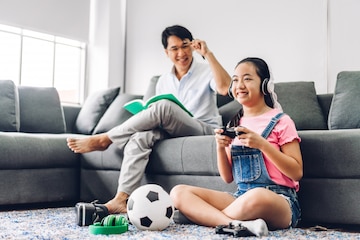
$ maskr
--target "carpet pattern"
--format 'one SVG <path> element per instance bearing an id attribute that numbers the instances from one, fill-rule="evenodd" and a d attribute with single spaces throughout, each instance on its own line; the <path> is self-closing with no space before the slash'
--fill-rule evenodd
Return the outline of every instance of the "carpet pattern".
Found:
<path id="1" fill-rule="evenodd" d="M 143 239 L 147 240 L 168 239 L 235 239 L 231 236 L 215 234 L 214 228 L 205 227 L 194 225 L 183 225 L 172 223 L 164 231 L 142 231 L 138 230 L 133 226 L 129 224 L 129 231 L 119 235 L 94 235 L 90 233 L 88 227 L 80 227 L 75 224 L 75 214 L 73 206 L 63 208 L 53 208 L 33 210 L 5 211 L 0 212 L 0 216 L 2 223 L 0 226 L 0 239 L 60 239 L 62 240 L 71 239 Z M 360 233 L 352 232 L 347 232 L 332 230 L 320 231 L 316 231 L 309 229 L 294 228 L 294 229 L 275 231 L 271 231 L 268 236 L 260 239 L 268 239 L 275 240 L 284 239 L 327 239 L 331 240 L 344 239 L 349 239 L 360 240 Z M 247 240 L 259 239 L 255 237 L 246 237 Z"/>

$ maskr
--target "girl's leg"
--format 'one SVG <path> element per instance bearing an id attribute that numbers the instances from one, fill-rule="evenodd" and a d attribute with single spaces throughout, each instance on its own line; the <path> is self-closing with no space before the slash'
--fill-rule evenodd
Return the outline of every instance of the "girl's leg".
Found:
<path id="1" fill-rule="evenodd" d="M 289 202 L 283 197 L 267 189 L 263 188 L 257 188 L 250 190 L 238 198 L 224 209 L 223 212 L 230 218 L 240 220 L 252 220 L 260 218 L 264 219 L 270 229 L 282 229 L 287 228 L 290 226 L 292 214 L 291 208 Z"/>
<path id="2" fill-rule="evenodd" d="M 210 226 L 214 227 L 218 225 L 226 225 L 233 220 L 230 217 L 223 213 L 223 210 L 232 203 L 236 199 L 228 193 L 209 189 L 186 185 L 177 185 L 171 190 L 170 195 L 173 201 L 176 208 L 185 215 L 191 221 L 200 225 L 206 226 Z"/>

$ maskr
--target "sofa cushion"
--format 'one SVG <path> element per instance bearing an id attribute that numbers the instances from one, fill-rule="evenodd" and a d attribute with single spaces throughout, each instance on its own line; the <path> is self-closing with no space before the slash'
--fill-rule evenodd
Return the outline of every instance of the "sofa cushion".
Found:
<path id="1" fill-rule="evenodd" d="M 19 131 L 20 126 L 19 113 L 19 105 L 18 92 L 16 87 L 12 80 L 0 80 L 0 131 Z"/>
<path id="2" fill-rule="evenodd" d="M 96 126 L 106 110 L 116 97 L 119 93 L 121 87 L 115 87 L 117 88 L 112 88 L 98 91 L 91 94 L 87 97 L 79 113 L 75 123 L 75 131 L 78 133 L 85 134 L 89 135 L 92 134 Z"/>
<path id="3" fill-rule="evenodd" d="M 103 133 L 108 131 L 114 127 L 121 124 L 133 115 L 129 112 L 123 108 L 123 105 L 129 101 L 141 98 L 141 96 L 139 95 L 123 94 L 119 94 L 115 99 L 108 108 L 104 114 L 99 121 L 93 132 L 93 134 Z"/>
<path id="4" fill-rule="evenodd" d="M 338 74 L 333 98 L 329 113 L 328 124 L 329 129 L 347 129 L 360 128 L 360 104 L 359 106 L 360 98 L 360 71 L 343 71 Z"/>
<path id="5" fill-rule="evenodd" d="M 37 133 L 65 133 L 66 129 L 65 120 L 58 93 L 56 89 L 52 87 L 42 87 L 18 86 L 19 93 L 20 113 L 20 132 Z"/>
<path id="6" fill-rule="evenodd" d="M 327 129 L 327 125 L 320 106 L 318 101 L 316 92 L 314 82 L 283 82 L 275 84 L 275 91 L 278 97 L 278 100 L 282 107 L 284 112 L 288 114 L 294 121 L 298 130 L 322 130 Z"/>
<path id="7" fill-rule="evenodd" d="M 145 101 L 149 99 L 151 97 L 155 95 L 156 91 L 156 85 L 160 76 L 156 76 L 158 75 L 154 76 L 150 79 L 150 80 L 149 84 L 145 93 L 143 97 L 144 102 Z"/>

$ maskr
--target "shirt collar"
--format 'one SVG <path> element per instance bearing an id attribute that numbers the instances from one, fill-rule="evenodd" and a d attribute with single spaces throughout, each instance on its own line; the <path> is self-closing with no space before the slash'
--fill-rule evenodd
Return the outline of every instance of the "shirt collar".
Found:
<path id="1" fill-rule="evenodd" d="M 197 64 L 198 64 L 195 60 L 195 58 L 193 58 L 193 60 L 188 71 L 184 76 L 191 76 Z M 174 64 L 171 70 L 171 72 L 175 77 L 175 67 Z"/>

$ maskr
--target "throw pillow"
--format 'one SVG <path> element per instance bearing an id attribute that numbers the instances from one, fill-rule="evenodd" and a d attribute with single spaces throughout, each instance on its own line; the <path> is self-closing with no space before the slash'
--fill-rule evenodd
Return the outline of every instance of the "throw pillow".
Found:
<path id="1" fill-rule="evenodd" d="M 333 98 L 329 113 L 328 124 L 329 129 L 349 129 L 360 128 L 360 104 L 359 106 L 360 98 L 360 71 L 343 71 L 338 74 Z"/>
<path id="2" fill-rule="evenodd" d="M 283 82 L 275 84 L 275 91 L 278 97 L 278 100 L 282 107 L 284 112 L 288 114 L 292 118 L 295 123 L 297 130 L 322 130 L 327 129 L 327 125 L 324 116 L 317 98 L 314 82 Z"/>
<path id="3" fill-rule="evenodd" d="M 101 118 L 92 134 L 94 134 L 103 133 L 108 131 L 114 127 L 121 124 L 133 115 L 129 112 L 123 108 L 123 105 L 129 101 L 141 98 L 141 96 L 128 94 L 120 94 L 122 95 L 118 95 L 108 108 L 104 114 Z"/>
<path id="4" fill-rule="evenodd" d="M 10 132 L 15 131 L 19 131 L 20 126 L 19 111 L 19 105 L 18 92 L 17 88 L 14 83 L 10 80 L 0 80 L 0 131 L 5 131 Z"/>
<path id="5" fill-rule="evenodd" d="M 106 110 L 116 97 L 119 93 L 121 87 L 115 87 L 117 88 L 112 88 L 95 92 L 88 96 L 85 101 L 79 113 L 75 123 L 75 129 L 77 133 L 90 135 L 92 134 L 96 126 Z"/>
<path id="6" fill-rule="evenodd" d="M 18 89 L 19 93 L 20 113 L 20 132 L 37 133 L 66 133 L 66 128 L 64 116 L 58 93 L 56 89 L 52 87 L 39 87 L 19 86 Z"/>

